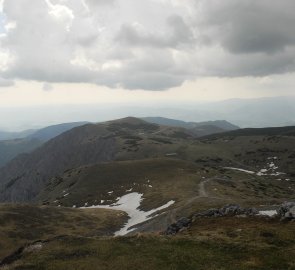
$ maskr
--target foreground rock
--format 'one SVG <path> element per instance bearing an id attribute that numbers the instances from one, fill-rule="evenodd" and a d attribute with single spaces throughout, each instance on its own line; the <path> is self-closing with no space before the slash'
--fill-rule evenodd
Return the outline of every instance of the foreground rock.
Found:
<path id="1" fill-rule="evenodd" d="M 234 204 L 230 204 L 218 209 L 210 209 L 203 212 L 200 212 L 193 215 L 192 218 L 182 218 L 180 219 L 176 222 L 170 225 L 169 226 L 164 233 L 164 234 L 169 235 L 173 235 L 185 229 L 189 228 L 189 227 L 193 221 L 194 222 L 198 217 L 213 217 L 234 216 L 253 216 L 259 214 L 258 210 L 254 208 L 242 208 L 241 206 Z"/>
<path id="2" fill-rule="evenodd" d="M 278 214 L 281 218 L 281 220 L 295 220 L 295 202 L 284 202 L 286 203 L 282 204 L 278 211 Z"/>

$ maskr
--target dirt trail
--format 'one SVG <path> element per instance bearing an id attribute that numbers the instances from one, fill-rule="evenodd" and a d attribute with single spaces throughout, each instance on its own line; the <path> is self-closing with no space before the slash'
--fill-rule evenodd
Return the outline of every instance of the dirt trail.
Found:
<path id="1" fill-rule="evenodd" d="M 177 213 L 182 209 L 188 206 L 198 199 L 203 198 L 221 199 L 221 197 L 213 196 L 208 193 L 206 189 L 206 184 L 212 181 L 216 180 L 220 180 L 222 178 L 215 177 L 211 177 L 213 178 L 202 179 L 202 180 L 199 184 L 198 195 L 189 199 L 183 204 L 166 212 L 167 213 L 160 214 L 157 218 L 153 219 L 146 223 L 139 226 L 137 231 L 153 232 L 158 231 L 162 231 L 166 229 L 169 225 L 175 222 L 177 217 Z"/>

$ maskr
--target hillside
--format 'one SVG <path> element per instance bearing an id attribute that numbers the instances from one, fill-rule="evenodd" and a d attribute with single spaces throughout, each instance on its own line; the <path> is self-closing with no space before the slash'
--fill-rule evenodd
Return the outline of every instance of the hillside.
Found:
<path id="1" fill-rule="evenodd" d="M 37 130 L 31 130 L 15 133 L 7 133 L 3 134 L 2 138 L 9 138 L 1 141 L 1 131 L 0 134 L 0 167 L 1 167 L 20 154 L 27 153 L 31 152 L 44 143 L 53 138 L 72 128 L 86 124 L 88 122 L 77 122 L 73 123 L 66 123 L 47 127 Z"/>
<path id="2" fill-rule="evenodd" d="M 214 135 L 214 134 L 208 136 L 205 138 L 219 138 L 224 137 L 251 136 L 295 136 L 295 126 L 287 126 L 285 127 L 278 127 L 258 128 L 248 128 L 230 131 L 219 134 Z"/>
<path id="3" fill-rule="evenodd" d="M 239 218 L 232 217 L 223 219 L 213 218 L 206 218 L 193 225 L 192 228 L 175 237 L 167 237 L 156 234 L 114 238 L 92 238 L 68 236 L 43 242 L 38 242 L 26 247 L 25 252 L 20 253 L 19 260 L 12 260 L 8 269 L 28 269 L 32 270 L 43 269 L 86 270 L 99 269 L 105 270 L 112 269 L 133 270 L 142 269 L 146 270 L 155 269 L 163 270 L 170 269 L 192 269 L 208 270 L 225 269 L 234 270 L 238 269 L 249 270 L 258 269 L 265 270 L 292 269 L 294 265 L 295 233 L 295 228 L 293 224 L 284 224 L 276 220 L 270 220 L 266 218 Z"/>
<path id="4" fill-rule="evenodd" d="M 184 130 L 179 128 L 161 127 L 157 125 L 148 123 L 135 118 L 125 118 L 125 119 L 98 124 L 90 124 L 75 128 L 60 135 L 46 143 L 41 147 L 29 154 L 20 155 L 5 166 L 0 171 L 1 186 L 0 197 L 0 201 L 23 201 L 32 200 L 44 186 L 49 179 L 65 171 L 66 170 L 93 163 L 110 161 L 115 160 L 125 160 L 164 156 L 170 153 L 174 153 L 179 147 L 179 142 L 192 137 Z"/>
<path id="5" fill-rule="evenodd" d="M 112 235 L 114 231 L 118 230 L 126 220 L 126 216 L 123 212 L 100 209 L 92 209 L 84 210 L 65 208 L 48 207 L 32 205 L 11 205 L 5 204 L 0 206 L 0 260 L 13 252 L 18 248 L 26 244 L 39 240 L 45 240 L 50 238 L 59 237 L 63 235 L 82 236 L 93 236 Z"/>
<path id="6" fill-rule="evenodd" d="M 34 150 L 41 145 L 42 145 L 43 142 L 37 139 L 16 139 L 12 140 L 8 140 L 0 141 L 0 168 L 18 155 L 22 153 L 28 153 Z"/>

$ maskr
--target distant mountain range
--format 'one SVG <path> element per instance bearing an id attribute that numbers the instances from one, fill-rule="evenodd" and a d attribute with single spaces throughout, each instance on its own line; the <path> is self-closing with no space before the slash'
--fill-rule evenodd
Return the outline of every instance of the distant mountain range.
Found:
<path id="1" fill-rule="evenodd" d="M 30 129 L 32 130 L 27 130 L 19 132 L 13 132 L 1 131 L 0 129 L 0 141 L 5 140 L 21 139 L 26 137 L 29 136 L 37 131 L 38 130 Z"/>
<path id="2" fill-rule="evenodd" d="M 253 164 L 263 169 L 266 159 L 279 153 L 284 155 L 284 159 L 290 159 L 293 155 L 293 149 L 288 150 L 288 146 L 294 139 L 294 128 L 262 129 L 252 129 L 250 133 L 248 129 L 234 130 L 214 135 L 212 139 L 197 138 L 190 129 L 179 127 L 155 124 L 132 117 L 95 124 L 87 124 L 69 130 L 50 140 L 30 153 L 19 155 L 0 169 L 0 201 L 19 202 L 35 201 L 46 186 L 48 189 L 42 199 L 48 199 L 46 195 L 65 179 L 69 179 L 67 188 L 71 190 L 77 181 L 82 184 L 84 177 L 88 177 L 91 181 L 90 189 L 86 191 L 79 190 L 79 194 L 90 194 L 93 186 L 94 190 L 101 185 L 108 185 L 108 192 L 112 192 L 113 183 L 108 182 L 116 174 L 116 165 L 105 173 L 103 183 L 96 183 L 100 176 L 92 172 L 90 177 L 87 167 L 96 164 L 101 164 L 125 161 L 131 161 L 130 168 L 140 163 L 132 162 L 137 160 L 152 159 L 153 161 L 145 163 L 154 169 L 162 167 L 162 161 L 158 162 L 154 160 L 170 158 L 180 160 L 191 163 L 204 165 L 203 169 L 208 166 L 218 169 L 222 166 L 227 167 L 233 164 L 243 164 L 252 168 Z M 292 166 L 284 162 L 280 162 L 281 169 L 295 175 Z M 132 169 L 126 169 L 126 179 L 129 179 L 128 185 L 134 184 L 132 179 L 140 177 L 132 175 Z M 197 171 L 191 168 L 187 171 L 195 175 Z M 237 140 L 232 139 L 233 135 L 240 136 Z M 171 173 L 172 169 L 167 168 L 166 173 Z M 168 167 L 173 165 L 168 161 Z M 224 133 L 228 138 L 224 140 Z M 138 169 L 139 176 L 142 169 Z M 285 135 L 278 137 L 273 137 L 277 135 Z M 173 174 L 167 178 L 172 179 Z M 124 171 L 119 176 L 123 177 Z M 74 171 L 75 177 L 71 178 Z M 57 196 L 55 191 L 52 196 Z M 92 167 L 96 172 L 96 166 Z M 160 177 L 156 173 L 155 178 Z"/>
<path id="3" fill-rule="evenodd" d="M 37 130 L 29 130 L 21 132 L 6 132 L 0 133 L 0 137 L 2 133 L 2 138 L 9 138 L 11 139 L 0 140 L 0 167 L 4 165 L 19 154 L 24 153 L 29 153 L 44 143 L 57 136 L 73 128 L 84 125 L 90 122 L 74 122 L 72 123 L 66 123 L 55 125 L 50 126 Z M 192 122 L 188 122 L 160 117 L 148 117 L 143 119 L 148 122 L 163 125 L 179 127 L 185 128 L 189 130 L 192 135 L 199 137 L 216 133 L 219 133 L 230 130 L 238 129 L 238 127 L 226 121 L 211 121 L 198 123 Z"/>
<path id="4" fill-rule="evenodd" d="M 179 120 L 172 119 L 161 117 L 144 117 L 142 119 L 148 122 L 157 124 L 162 125 L 172 126 L 185 128 L 189 130 L 197 137 L 205 136 L 207 135 L 224 132 L 226 131 L 239 129 L 239 127 L 228 122 L 229 121 L 221 120 L 212 121 L 200 122 L 187 122 Z"/>
<path id="5" fill-rule="evenodd" d="M 211 134 L 207 136 L 202 137 L 205 138 L 211 138 L 209 139 L 216 138 L 227 137 L 248 136 L 295 136 L 295 126 L 288 126 L 284 127 L 280 127 L 260 128 L 248 128 L 230 131 L 221 133 L 222 134 Z"/>

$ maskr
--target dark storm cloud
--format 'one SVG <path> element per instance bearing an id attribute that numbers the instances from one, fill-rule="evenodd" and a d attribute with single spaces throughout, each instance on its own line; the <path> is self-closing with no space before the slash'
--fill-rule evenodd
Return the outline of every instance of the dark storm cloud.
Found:
<path id="1" fill-rule="evenodd" d="M 215 28 L 215 36 L 210 37 L 213 42 L 219 42 L 226 49 L 233 53 L 265 53 L 272 54 L 283 50 L 289 46 L 294 46 L 295 42 L 295 2 L 291 0 L 275 1 L 277 0 L 261 0 L 257 1 L 251 0 L 233 1 L 235 0 L 215 1 L 210 0 L 204 3 L 203 12 L 203 22 L 206 31 L 211 27 Z"/>

